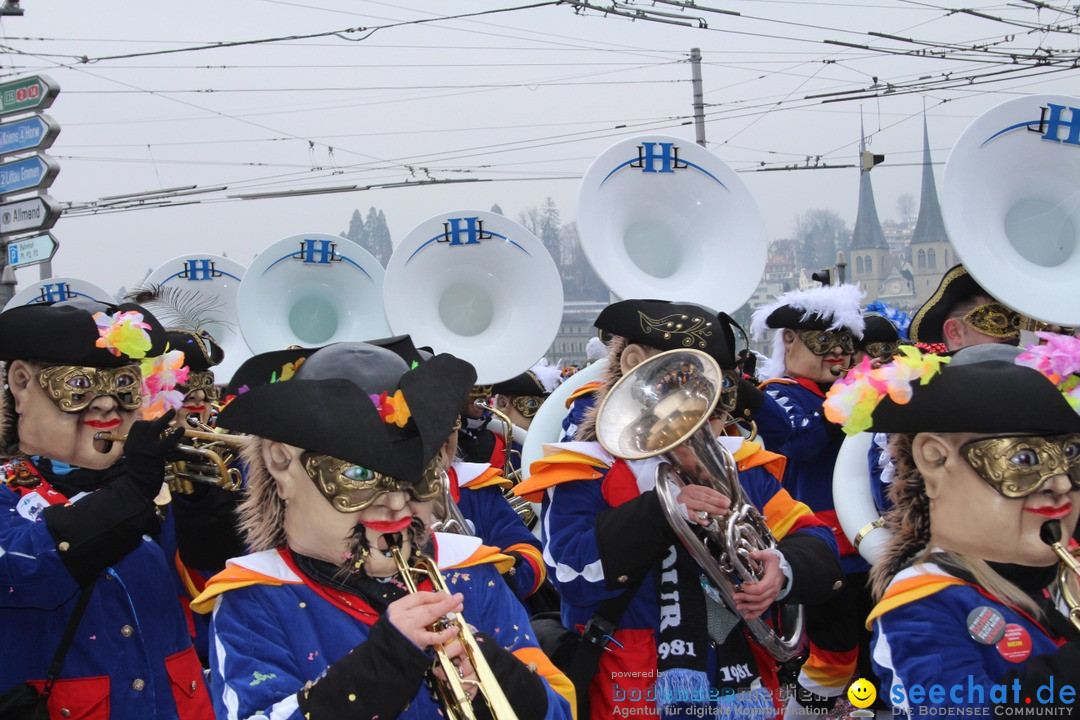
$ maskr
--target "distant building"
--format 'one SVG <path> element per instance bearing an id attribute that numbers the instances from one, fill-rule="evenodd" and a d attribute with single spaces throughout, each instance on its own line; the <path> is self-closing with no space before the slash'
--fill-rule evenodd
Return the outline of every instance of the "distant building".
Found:
<path id="1" fill-rule="evenodd" d="M 609 303 L 605 301 L 566 301 L 563 306 L 563 314 L 558 333 L 546 356 L 552 364 L 559 363 L 563 365 L 582 365 L 586 358 L 586 345 L 590 338 L 596 337 L 598 332 L 593 324 L 597 316 Z"/>
<path id="2" fill-rule="evenodd" d="M 921 194 L 918 216 L 910 244 L 910 274 L 917 306 L 923 304 L 933 294 L 946 270 L 959 261 L 946 232 L 937 193 L 930 152 L 926 120 L 924 115 L 924 143 Z"/>
<path id="3" fill-rule="evenodd" d="M 882 294 L 884 282 L 896 265 L 889 244 L 886 240 L 877 212 L 869 170 L 860 168 L 860 177 L 858 210 L 847 260 L 847 277 L 849 281 L 861 285 L 866 294 L 865 303 L 873 302 Z M 865 134 L 860 142 L 860 157 L 865 148 Z"/>

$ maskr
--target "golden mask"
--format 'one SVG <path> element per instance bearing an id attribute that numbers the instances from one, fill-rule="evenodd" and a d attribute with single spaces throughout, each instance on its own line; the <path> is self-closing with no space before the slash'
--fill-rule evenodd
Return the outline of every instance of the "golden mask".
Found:
<path id="1" fill-rule="evenodd" d="M 423 502 L 434 499 L 440 492 L 440 487 L 437 463 L 433 460 L 425 471 L 420 482 L 415 484 L 401 481 L 384 474 L 323 454 L 308 452 L 301 455 L 301 461 L 306 472 L 335 510 L 344 513 L 358 512 L 369 507 L 382 495 L 393 492 L 406 492 L 413 501 Z"/>
<path id="2" fill-rule="evenodd" d="M 865 350 L 868 355 L 883 362 L 890 362 L 897 353 L 897 342 L 885 341 L 882 342 L 875 342 L 867 343 Z"/>
<path id="3" fill-rule="evenodd" d="M 966 325 L 980 333 L 992 337 L 1002 339 L 1014 338 L 1019 336 L 1019 326 L 1021 322 L 1021 316 L 1017 313 L 999 302 L 995 301 L 976 307 L 963 316 L 962 322 Z"/>
<path id="4" fill-rule="evenodd" d="M 722 410 L 728 413 L 733 413 L 737 402 L 738 385 L 741 378 L 741 372 L 737 369 L 722 369 L 722 381 L 720 398 L 717 409 Z"/>
<path id="5" fill-rule="evenodd" d="M 534 417 L 544 400 L 543 396 L 515 396 L 509 399 L 512 405 L 523 417 L 528 418 Z"/>
<path id="6" fill-rule="evenodd" d="M 141 387 L 142 381 L 139 365 L 128 365 L 111 368 L 101 368 L 64 365 L 55 365 L 41 369 L 37 374 L 37 381 L 51 401 L 63 412 L 74 413 L 82 412 L 98 397 L 109 396 L 114 398 L 122 409 L 128 411 L 138 410 L 142 403 Z"/>
<path id="7" fill-rule="evenodd" d="M 1068 474 L 1073 491 L 1080 489 L 1080 433 L 1044 437 L 1029 436 L 991 437 L 972 441 L 961 446 L 961 453 L 977 474 L 998 493 L 1007 498 L 1023 498 L 1039 490 L 1047 479 L 1055 475 Z"/>
<path id="8" fill-rule="evenodd" d="M 217 386 L 215 384 L 215 379 L 212 371 L 189 371 L 187 382 L 177 386 L 186 396 L 197 390 L 203 390 L 207 402 L 214 402 L 218 399 L 219 393 Z"/>
<path id="9" fill-rule="evenodd" d="M 814 355 L 823 356 L 828 355 L 835 347 L 840 347 L 842 353 L 850 355 L 854 353 L 854 337 L 851 331 L 842 328 L 835 330 L 801 330 L 795 331 L 798 337 Z"/>

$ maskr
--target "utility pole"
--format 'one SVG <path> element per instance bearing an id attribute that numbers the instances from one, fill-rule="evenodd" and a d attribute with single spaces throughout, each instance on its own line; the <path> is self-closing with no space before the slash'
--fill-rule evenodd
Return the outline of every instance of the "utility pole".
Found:
<path id="1" fill-rule="evenodd" d="M 706 147 L 704 117 L 704 108 L 701 69 L 701 52 L 699 48 L 692 48 L 690 56 L 692 69 L 693 108 L 696 142 L 703 147 Z"/>

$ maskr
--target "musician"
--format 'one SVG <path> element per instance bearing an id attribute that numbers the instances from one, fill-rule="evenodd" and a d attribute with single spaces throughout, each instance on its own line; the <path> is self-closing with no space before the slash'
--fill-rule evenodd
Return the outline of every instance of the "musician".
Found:
<path id="1" fill-rule="evenodd" d="M 562 381 L 559 369 L 543 362 L 510 379 L 492 385 L 492 398 L 496 409 L 508 417 L 514 426 L 527 431 L 540 407 L 547 398 Z M 498 468 L 508 469 L 514 480 L 520 472 L 521 454 L 522 444 L 511 435 L 510 444 L 506 446 L 506 439 L 501 436 L 496 436 L 496 448 L 489 463 Z"/>
<path id="2" fill-rule="evenodd" d="M 480 385 L 472 388 L 461 412 L 461 421 L 458 433 L 458 451 L 467 461 L 491 463 L 498 449 L 499 438 L 488 427 L 493 417 L 491 410 L 485 407 L 490 400 L 492 392 L 492 385 Z"/>
<path id="3" fill-rule="evenodd" d="M 476 373 L 469 364 L 447 355 L 438 355 L 412 368 L 390 350 L 360 343 L 342 343 L 312 352 L 288 381 L 265 384 L 240 394 L 222 410 L 220 426 L 253 435 L 244 455 L 249 465 L 249 486 L 240 521 L 253 554 L 234 559 L 193 605 L 202 612 L 213 606 L 214 643 L 211 684 L 219 718 L 265 715 L 282 718 L 437 717 L 443 714 L 431 691 L 432 646 L 443 645 L 475 698 L 475 668 L 464 657 L 454 628 L 440 629 L 435 622 L 449 613 L 459 613 L 479 631 L 481 651 L 519 718 L 570 718 L 569 703 L 551 688 L 562 679 L 531 640 L 527 617 L 492 563 L 507 559 L 471 537 L 428 533 L 438 488 L 436 457 L 462 408 Z M 391 547 L 412 563 L 419 552 L 434 556 L 453 595 L 431 592 L 428 580 L 415 595 L 405 589 Z"/>
<path id="4" fill-rule="evenodd" d="M 807 624 L 811 655 L 800 671 L 796 696 L 792 698 L 787 714 L 794 718 L 805 708 L 818 711 L 832 708 L 854 678 L 858 662 L 869 673 L 868 647 L 869 637 L 859 620 L 869 611 L 870 600 L 866 585 L 868 566 L 848 541 L 836 517 L 832 493 L 833 468 L 844 436 L 840 426 L 828 421 L 821 410 L 827 389 L 852 364 L 856 340 L 863 334 L 864 322 L 860 308 L 862 291 L 855 285 L 835 285 L 788 292 L 754 312 L 751 329 L 761 338 L 769 329 L 774 330 L 773 353 L 761 372 L 769 379 L 760 387 L 783 408 L 781 417 L 759 413 L 755 420 L 767 448 L 788 458 L 784 487 L 833 530 L 840 552 L 840 563 L 846 575 L 845 587 L 827 603 L 807 608 Z"/>
<path id="5" fill-rule="evenodd" d="M 914 315 L 908 332 L 913 342 L 927 344 L 943 344 L 948 352 L 977 344 L 996 343 L 1018 344 L 1020 336 L 1020 315 L 995 299 L 973 279 L 961 263 L 946 271 L 934 294 Z"/>
<path id="6" fill-rule="evenodd" d="M 1042 591 L 1054 578 L 1057 557 L 1040 536 L 1045 524 L 1057 525 L 1061 538 L 1071 537 L 1080 511 L 1077 459 L 1080 455 L 1080 419 L 1065 394 L 1077 382 L 1076 341 L 1040 356 L 1027 352 L 1018 359 L 987 359 L 981 348 L 963 349 L 946 365 L 926 359 L 905 369 L 912 396 L 905 405 L 883 396 L 871 414 L 872 430 L 890 433 L 890 450 L 897 467 L 890 493 L 894 506 L 885 519 L 892 535 L 881 562 L 871 571 L 877 604 L 869 618 L 874 630 L 874 664 L 883 682 L 879 689 L 897 709 L 909 714 L 956 713 L 955 709 L 1009 705 L 1056 715 L 1037 706 L 1071 707 L 1075 698 L 1064 699 L 1056 690 L 1080 684 L 1080 645 L 1076 629 L 1054 610 L 1054 597 Z M 945 688 L 942 696 L 918 692 L 932 685 Z M 868 385 L 863 378 L 854 378 L 856 388 Z M 1054 691 L 1039 690 L 1040 685 L 1053 685 Z"/>
<path id="7" fill-rule="evenodd" d="M 885 316 L 875 313 L 864 313 L 864 320 L 865 325 L 862 337 L 854 340 L 855 352 L 852 363 L 856 365 L 865 357 L 869 357 L 874 365 L 878 365 L 889 362 L 896 354 L 901 339 L 897 327 Z"/>
<path id="8" fill-rule="evenodd" d="M 655 460 L 627 461 L 610 456 L 596 441 L 596 412 L 592 411 L 578 429 L 575 441 L 554 446 L 550 455 L 533 465 L 531 477 L 515 489 L 520 495 L 543 494 L 543 539 L 549 574 L 562 596 L 562 624 L 604 646 L 591 682 L 584 675 L 591 718 L 605 718 L 619 712 L 676 714 L 681 710 L 772 718 L 779 709 L 775 662 L 750 638 L 736 615 L 703 592 L 700 569 L 680 545 L 653 489 Z M 840 576 L 832 534 L 780 486 L 785 460 L 737 437 L 719 440 L 736 456 L 742 487 L 779 541 L 779 551 L 755 550 L 750 555 L 765 565 L 761 582 L 744 584 L 735 593 L 739 613 L 751 619 L 761 615 L 780 597 L 796 602 L 817 602 L 831 593 Z M 596 326 L 613 334 L 604 386 L 598 393 L 598 407 L 616 381 L 638 364 L 664 350 L 692 347 L 710 354 L 733 379 L 735 371 L 734 335 L 727 317 L 694 305 L 653 300 L 626 300 L 609 305 L 596 320 Z M 708 525 L 710 515 L 724 515 L 731 501 L 712 487 L 690 484 L 679 493 L 678 500 L 686 509 L 687 522 Z M 679 708 L 679 689 L 698 692 L 697 708 Z M 735 408 L 736 381 L 724 392 L 724 411 Z M 722 412 L 713 428 L 717 432 L 726 420 Z M 708 700 L 710 688 L 723 697 Z M 604 631 L 605 620 L 619 629 Z"/>
<path id="9" fill-rule="evenodd" d="M 177 432 L 165 434 L 172 412 L 153 422 L 140 421 L 142 378 L 138 359 L 165 351 L 165 331 L 148 311 L 136 304 L 111 305 L 75 299 L 55 304 L 18 307 L 0 314 L 0 357 L 6 364 L 4 449 L 6 477 L 15 480 L 0 490 L 0 578 L 6 591 L 0 594 L 0 628 L 5 650 L 0 656 L 0 691 L 28 681 L 41 691 L 68 625 L 75 633 L 47 702 L 48 717 L 213 718 L 199 662 L 174 588 L 172 557 L 158 542 L 175 542 L 161 520 L 172 513 L 162 492 L 165 460 L 178 439 Z M 126 442 L 104 443 L 94 437 L 101 431 L 127 435 Z M 80 617 L 74 617 L 81 602 L 86 602 Z"/>
<path id="10" fill-rule="evenodd" d="M 208 332 L 174 328 L 167 330 L 169 349 L 183 351 L 185 365 L 189 370 L 186 381 L 176 388 L 185 395 L 183 404 L 177 411 L 176 421 L 179 427 L 202 427 L 208 424 L 219 396 L 212 368 L 224 361 L 224 351 Z M 194 417 L 192 421 L 187 420 L 189 416 Z"/>

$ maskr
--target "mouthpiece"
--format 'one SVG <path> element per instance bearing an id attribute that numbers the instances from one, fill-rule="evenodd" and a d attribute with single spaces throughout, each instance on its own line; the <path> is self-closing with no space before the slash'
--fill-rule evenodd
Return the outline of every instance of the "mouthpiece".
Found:
<path id="1" fill-rule="evenodd" d="M 1053 546 L 1061 542 L 1062 538 L 1061 526 L 1059 520 L 1048 520 L 1041 525 L 1040 530 L 1040 538 L 1046 545 Z"/>

